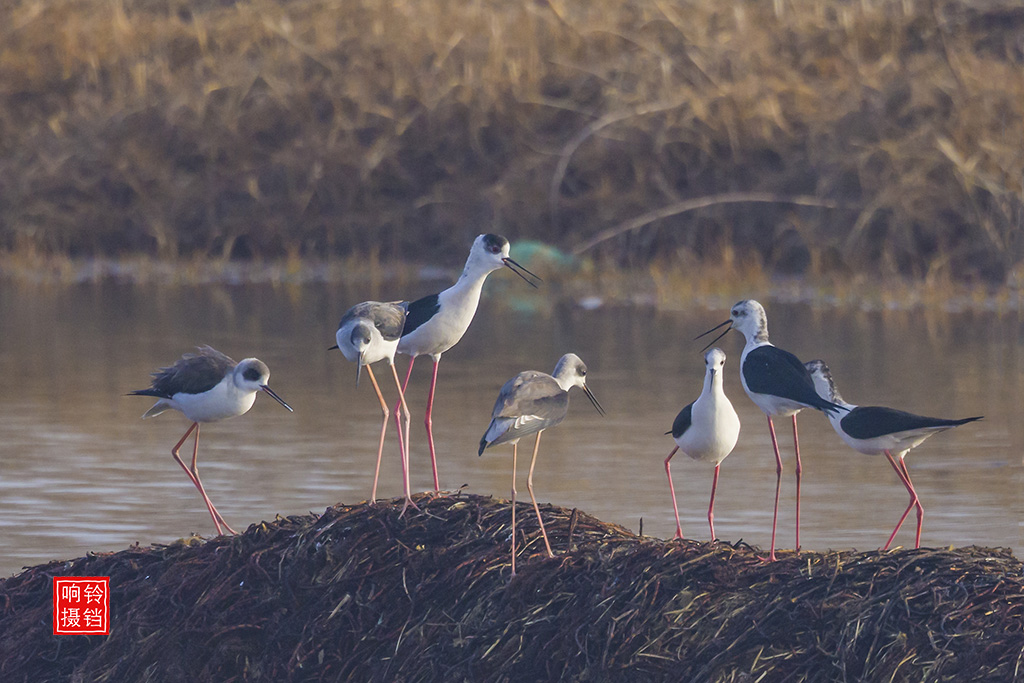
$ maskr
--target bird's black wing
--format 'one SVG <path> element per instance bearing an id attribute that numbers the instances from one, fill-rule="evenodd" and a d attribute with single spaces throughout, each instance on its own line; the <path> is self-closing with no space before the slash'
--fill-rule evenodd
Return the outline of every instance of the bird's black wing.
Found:
<path id="1" fill-rule="evenodd" d="M 168 398 L 178 393 L 199 394 L 215 387 L 237 363 L 226 355 L 208 346 L 200 346 L 196 354 L 190 353 L 185 354 L 171 366 L 161 369 L 154 373 L 151 389 L 133 393 Z"/>
<path id="2" fill-rule="evenodd" d="M 771 345 L 765 345 L 754 349 L 745 357 L 741 370 L 747 387 L 751 392 L 777 396 L 795 401 L 826 412 L 832 412 L 842 409 L 838 405 L 824 399 L 817 394 L 811 374 L 800 360 L 792 353 Z"/>
<path id="3" fill-rule="evenodd" d="M 402 332 L 402 336 L 408 335 L 434 316 L 440 308 L 438 294 L 431 294 L 407 304 L 407 314 Z"/>
<path id="4" fill-rule="evenodd" d="M 868 439 L 920 429 L 954 427 L 965 423 L 982 419 L 980 416 L 962 419 L 947 419 L 922 416 L 891 408 L 874 406 L 860 406 L 852 410 L 840 420 L 840 427 L 850 436 L 857 439 Z"/>
<path id="5" fill-rule="evenodd" d="M 693 403 L 690 403 L 681 410 L 673 422 L 672 429 L 670 433 L 674 438 L 678 438 L 684 434 L 691 425 L 692 421 L 692 411 Z"/>

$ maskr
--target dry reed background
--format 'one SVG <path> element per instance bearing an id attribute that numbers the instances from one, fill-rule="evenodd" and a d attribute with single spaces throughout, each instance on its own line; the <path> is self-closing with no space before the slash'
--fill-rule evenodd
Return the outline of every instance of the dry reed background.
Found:
<path id="1" fill-rule="evenodd" d="M 892 275 L 1015 285 L 1024 279 L 1024 10 L 1014 3 L 929 0 L 877 1 L 552 0 L 451 2 L 441 0 L 13 0 L 0 5 L 0 252 L 16 255 L 244 259 L 363 257 L 460 261 L 469 237 L 486 228 L 579 250 L 599 235 L 614 235 L 586 252 L 615 265 L 745 262 L 773 273 Z"/>

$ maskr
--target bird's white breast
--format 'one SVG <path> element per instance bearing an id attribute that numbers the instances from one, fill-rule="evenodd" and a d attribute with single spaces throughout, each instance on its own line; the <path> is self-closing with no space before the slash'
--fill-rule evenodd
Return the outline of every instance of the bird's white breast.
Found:
<path id="1" fill-rule="evenodd" d="M 255 402 L 256 392 L 240 390 L 234 383 L 232 374 L 228 374 L 220 383 L 206 392 L 195 394 L 180 393 L 174 394 L 170 400 L 172 407 L 180 411 L 190 420 L 196 422 L 210 422 L 238 416 L 247 412 Z"/>
<path id="2" fill-rule="evenodd" d="M 439 309 L 434 316 L 407 335 L 400 339 L 397 348 L 400 353 L 416 356 L 423 355 L 439 356 L 459 342 L 472 322 L 479 304 L 484 278 L 475 281 L 461 280 L 452 287 L 438 294 Z"/>
<path id="3" fill-rule="evenodd" d="M 691 413 L 691 425 L 680 437 L 675 440 L 680 449 L 692 459 L 716 463 L 721 462 L 734 448 L 738 440 L 740 429 L 740 419 L 728 398 L 723 394 L 713 397 L 703 393 L 692 406 Z"/>

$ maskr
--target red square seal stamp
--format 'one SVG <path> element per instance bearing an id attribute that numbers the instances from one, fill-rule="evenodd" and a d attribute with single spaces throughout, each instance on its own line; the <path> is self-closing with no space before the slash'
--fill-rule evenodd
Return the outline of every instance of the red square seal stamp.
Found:
<path id="1" fill-rule="evenodd" d="M 53 634 L 67 634 L 108 635 L 110 630 L 109 585 L 109 577 L 53 577 Z"/>

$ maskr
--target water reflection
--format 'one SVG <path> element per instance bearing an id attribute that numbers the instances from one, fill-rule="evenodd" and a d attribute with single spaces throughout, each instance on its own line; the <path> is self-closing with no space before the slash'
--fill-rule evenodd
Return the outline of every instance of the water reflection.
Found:
<path id="1" fill-rule="evenodd" d="M 109 285 L 0 289 L 0 442 L 4 446 L 0 466 L 0 576 L 30 564 L 149 542 L 169 542 L 192 531 L 210 535 L 213 525 L 196 491 L 168 454 L 188 423 L 174 412 L 145 422 L 139 419 L 151 401 L 123 395 L 148 384 L 148 373 L 202 342 L 238 358 L 256 354 L 271 367 L 273 385 L 297 410 L 292 415 L 261 397 L 248 415 L 204 428 L 199 460 L 205 486 L 227 521 L 237 529 L 274 516 L 319 511 L 336 501 L 357 502 L 370 495 L 380 411 L 368 382 L 354 388 L 352 368 L 330 347 L 338 318 L 354 301 L 395 294 L 322 286 L 256 286 L 151 287 Z M 726 309 L 658 313 L 643 309 L 585 311 L 565 304 L 529 312 L 546 299 L 508 299 L 543 295 L 489 281 L 478 317 L 468 334 L 441 362 L 434 426 L 443 488 L 467 484 L 470 492 L 508 496 L 511 448 L 498 447 L 477 458 L 476 447 L 501 383 L 522 369 L 550 370 L 563 352 L 576 351 L 589 366 L 588 381 L 609 413 L 603 419 L 577 395 L 564 424 L 546 433 L 535 480 L 539 500 L 580 508 L 603 519 L 661 537 L 671 537 L 674 523 L 662 462 L 673 444 L 665 433 L 679 409 L 699 394 L 704 369 L 695 335 L 723 319 Z M 883 404 L 936 416 L 986 415 L 986 420 L 934 437 L 907 458 L 925 509 L 924 545 L 1022 545 L 1021 471 L 1024 436 L 1020 410 L 1024 396 L 1024 323 L 1016 314 L 840 311 L 768 303 L 771 339 L 805 359 L 824 357 L 848 400 L 862 404 Z M 805 412 L 799 417 L 805 466 L 802 540 L 808 549 L 881 546 L 906 505 L 906 493 L 883 458 L 860 455 L 842 445 L 822 416 Z M 726 388 L 744 422 L 739 445 L 723 465 L 716 505 L 716 529 L 723 539 L 768 544 L 775 468 L 764 417 L 743 394 L 737 374 L 742 337 L 732 333 L 719 343 L 727 351 Z M 679 457 L 673 468 L 685 534 L 707 538 L 706 512 L 712 469 Z M 409 395 L 413 414 L 412 487 L 422 491 L 432 484 L 421 416 L 430 372 L 428 362 L 415 371 Z M 779 546 L 793 544 L 792 444 L 783 438 L 785 465 Z M 397 443 L 389 434 L 379 493 L 401 495 Z M 401 292 L 411 298 L 431 291 L 431 284 L 413 284 Z M 895 542 L 913 543 L 912 521 Z"/>

